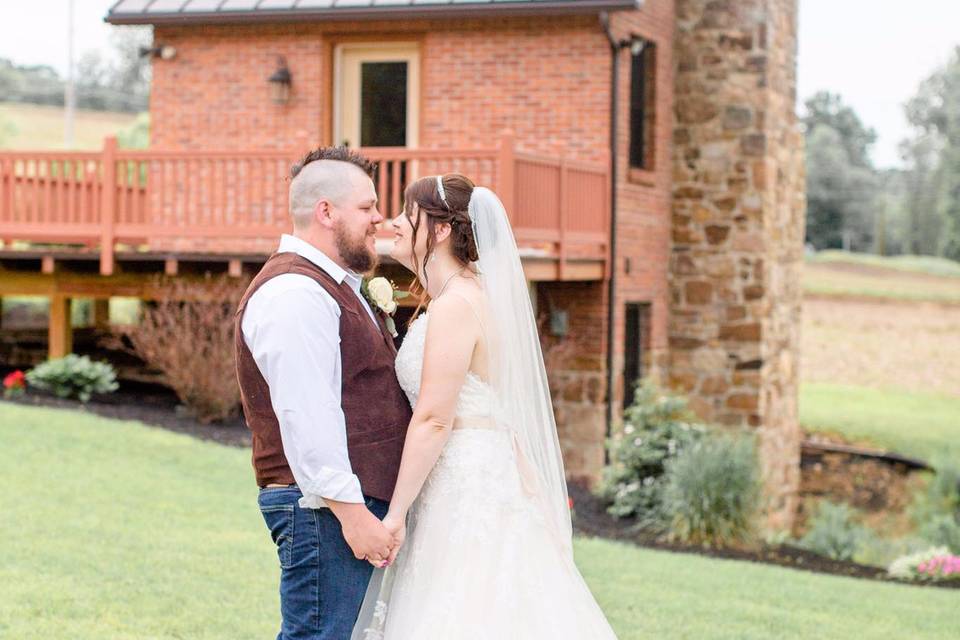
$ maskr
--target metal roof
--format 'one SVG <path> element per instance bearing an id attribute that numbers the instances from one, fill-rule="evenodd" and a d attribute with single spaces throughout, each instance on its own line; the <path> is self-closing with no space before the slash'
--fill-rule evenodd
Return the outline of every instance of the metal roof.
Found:
<path id="1" fill-rule="evenodd" d="M 569 13 L 588 13 L 606 10 L 637 8 L 641 0 L 119 0 L 111 7 L 105 20 L 113 24 L 141 24 L 259 22 L 276 22 L 312 20 L 390 18 L 493 14 L 534 15 L 549 15 Z"/>

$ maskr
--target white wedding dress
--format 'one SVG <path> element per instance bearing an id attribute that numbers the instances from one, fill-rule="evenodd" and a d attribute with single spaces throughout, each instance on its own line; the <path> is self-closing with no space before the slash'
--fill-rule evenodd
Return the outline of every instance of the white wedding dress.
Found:
<path id="1" fill-rule="evenodd" d="M 460 392 L 454 430 L 408 515 L 408 537 L 392 568 L 374 573 L 374 581 L 383 580 L 384 588 L 370 613 L 372 619 L 358 627 L 364 639 L 405 640 L 607 640 L 616 637 L 573 562 L 570 540 L 548 523 L 549 513 L 534 487 L 529 465 L 516 439 L 496 420 L 497 397 L 492 387 L 470 372 Z M 396 375 L 413 406 L 419 394 L 428 316 L 426 312 L 412 323 L 396 358 Z"/>

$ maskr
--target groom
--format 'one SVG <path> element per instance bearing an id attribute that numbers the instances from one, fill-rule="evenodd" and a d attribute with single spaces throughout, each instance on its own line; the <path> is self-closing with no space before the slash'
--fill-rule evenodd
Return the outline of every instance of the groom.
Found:
<path id="1" fill-rule="evenodd" d="M 308 154 L 292 171 L 289 199 L 295 233 L 282 236 L 277 252 L 269 258 L 240 301 L 236 317 L 236 358 L 242 403 L 247 423 L 252 432 L 253 464 L 259 491 L 259 506 L 277 550 L 281 569 L 280 592 L 282 623 L 278 640 L 349 640 L 372 572 L 371 562 L 380 566 L 388 557 L 395 541 L 381 523 L 395 484 L 411 409 L 393 370 L 396 352 L 381 312 L 373 310 L 361 293 L 361 275 L 376 267 L 375 235 L 380 216 L 372 175 L 373 165 L 359 154 L 342 148 L 321 148 Z"/>

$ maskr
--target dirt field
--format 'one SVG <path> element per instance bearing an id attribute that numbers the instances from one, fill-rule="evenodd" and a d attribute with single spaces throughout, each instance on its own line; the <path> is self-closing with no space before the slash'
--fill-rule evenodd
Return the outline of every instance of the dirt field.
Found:
<path id="1" fill-rule="evenodd" d="M 838 298 L 812 298 L 808 296 L 803 302 L 803 322 L 801 342 L 801 376 L 803 382 L 826 382 L 880 388 L 894 388 L 920 392 L 941 393 L 960 397 L 960 305 L 889 300 L 867 301 Z"/>

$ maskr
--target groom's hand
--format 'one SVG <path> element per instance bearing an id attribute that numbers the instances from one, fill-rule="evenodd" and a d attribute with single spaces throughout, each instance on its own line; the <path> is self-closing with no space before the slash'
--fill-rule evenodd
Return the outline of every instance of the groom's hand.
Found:
<path id="1" fill-rule="evenodd" d="M 344 538 L 358 560 L 367 559 L 385 561 L 389 556 L 395 539 L 386 529 L 381 521 L 362 504 L 345 503 L 326 500 L 326 503 L 340 522 Z"/>

